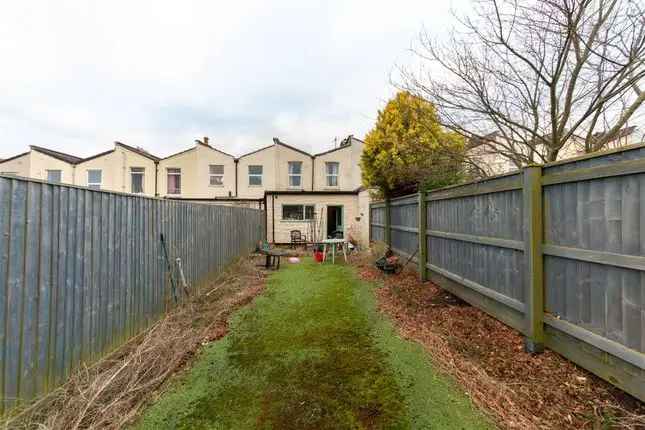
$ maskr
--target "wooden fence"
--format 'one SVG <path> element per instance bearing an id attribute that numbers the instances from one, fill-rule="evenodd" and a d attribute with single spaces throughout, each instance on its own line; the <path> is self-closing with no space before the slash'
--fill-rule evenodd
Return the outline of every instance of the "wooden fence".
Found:
<path id="1" fill-rule="evenodd" d="M 156 321 L 165 311 L 172 292 L 160 239 L 163 233 L 172 267 L 177 277 L 176 259 L 180 258 L 186 279 L 192 288 L 220 270 L 238 256 L 248 252 L 264 237 L 263 212 L 253 209 L 171 201 L 8 177 L 0 177 L 0 392 L 3 410 L 12 407 L 17 400 L 31 399 L 63 383 L 80 364 L 95 361 Z"/>
<path id="2" fill-rule="evenodd" d="M 645 402 L 645 146 L 637 146 L 607 153 L 539 166 L 531 166 L 521 171 L 480 181 L 371 204 L 370 239 L 384 241 L 403 256 L 416 252 L 420 276 L 432 281 L 518 330 L 526 336 L 527 350 L 538 351 L 545 345 Z"/>

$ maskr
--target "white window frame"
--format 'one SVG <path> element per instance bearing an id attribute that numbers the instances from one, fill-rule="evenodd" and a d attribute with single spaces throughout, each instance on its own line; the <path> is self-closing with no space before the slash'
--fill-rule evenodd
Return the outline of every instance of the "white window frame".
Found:
<path id="1" fill-rule="evenodd" d="M 143 167 L 130 167 L 131 191 L 134 194 L 144 194 L 145 192 L 145 168 Z M 136 175 L 140 175 L 142 176 L 141 181 L 141 191 L 139 192 L 135 192 L 133 188 L 133 182 L 134 176 L 138 176 Z"/>
<path id="2" fill-rule="evenodd" d="M 99 190 L 102 188 L 102 169 L 87 169 L 87 187 L 92 189 Z M 100 176 L 100 181 L 98 182 L 90 182 L 90 172 L 99 172 Z"/>
<path id="3" fill-rule="evenodd" d="M 339 187 L 340 166 L 340 162 L 334 161 L 328 161 L 330 162 L 325 162 L 325 180 L 326 186 L 331 188 L 335 188 Z M 335 174 L 330 174 L 329 171 L 329 166 L 334 164 L 337 165 L 337 173 Z M 335 186 L 330 184 L 330 179 L 335 177 L 336 182 Z"/>
<path id="4" fill-rule="evenodd" d="M 62 183 L 63 179 L 63 171 L 60 169 L 46 169 L 47 178 L 46 178 L 48 182 L 57 183 Z M 60 177 L 59 181 L 51 181 L 49 178 L 50 171 L 51 172 L 59 172 L 60 176 Z"/>
<path id="5" fill-rule="evenodd" d="M 289 188 L 303 188 L 302 181 L 302 171 L 303 165 L 302 161 L 288 161 L 288 184 Z M 292 166 L 299 166 L 299 173 L 292 173 Z M 291 180 L 297 177 L 298 179 L 299 185 L 293 185 Z"/>
<path id="6" fill-rule="evenodd" d="M 214 187 L 223 187 L 224 185 L 224 178 L 225 166 L 222 164 L 210 164 L 208 168 L 209 168 L 209 186 Z M 221 173 L 213 173 L 213 167 L 221 167 Z M 213 179 L 216 179 L 219 178 L 219 183 L 213 183 Z"/>
<path id="7" fill-rule="evenodd" d="M 281 213 L 281 220 L 291 222 L 299 222 L 308 221 L 312 220 L 315 212 L 315 205 L 309 204 L 282 204 Z M 300 206 L 301 217 L 296 219 L 292 218 L 284 218 L 284 207 L 296 207 Z M 311 212 L 311 216 L 307 219 L 307 209 L 308 207 L 312 208 Z"/>
<path id="8" fill-rule="evenodd" d="M 182 184 L 181 183 L 181 179 L 182 175 L 181 168 L 169 167 L 170 168 L 166 168 L 166 190 L 168 195 L 180 195 L 181 193 Z M 170 175 L 175 176 L 179 176 L 179 185 L 178 189 L 171 191 L 169 187 L 169 183 L 168 179 Z"/>
<path id="9" fill-rule="evenodd" d="M 249 165 L 248 168 L 248 179 L 249 187 L 259 187 L 263 186 L 263 169 L 263 165 Z M 251 171 L 251 167 L 260 167 L 262 172 L 262 173 L 258 174 L 252 174 Z M 261 183 L 257 184 L 251 184 L 251 177 L 259 177 Z"/>

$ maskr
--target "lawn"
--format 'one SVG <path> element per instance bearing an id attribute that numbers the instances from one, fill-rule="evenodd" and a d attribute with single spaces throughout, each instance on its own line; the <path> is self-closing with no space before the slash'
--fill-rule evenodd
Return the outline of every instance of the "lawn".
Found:
<path id="1" fill-rule="evenodd" d="M 307 259 L 303 263 L 286 265 L 269 278 L 266 292 L 250 306 L 237 313 L 231 322 L 229 334 L 221 340 L 206 346 L 190 370 L 176 380 L 165 394 L 145 412 L 136 427 L 143 429 L 173 428 L 182 429 L 408 429 L 476 429 L 493 427 L 450 380 L 435 371 L 429 359 L 418 345 L 399 338 L 389 323 L 376 312 L 373 290 L 375 285 L 358 280 L 354 268 L 343 265 L 321 265 Z"/>

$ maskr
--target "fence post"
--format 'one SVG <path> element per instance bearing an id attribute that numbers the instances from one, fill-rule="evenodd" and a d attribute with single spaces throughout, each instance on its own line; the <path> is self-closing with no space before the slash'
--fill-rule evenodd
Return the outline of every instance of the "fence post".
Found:
<path id="1" fill-rule="evenodd" d="M 426 193 L 422 189 L 418 194 L 418 259 L 420 279 L 425 282 L 428 278 L 427 263 L 427 238 L 426 234 L 427 228 L 427 210 Z"/>
<path id="2" fill-rule="evenodd" d="M 527 166 L 523 171 L 523 208 L 526 225 L 524 243 L 525 241 L 526 281 L 526 317 L 527 329 L 525 341 L 525 351 L 532 353 L 542 352 L 544 348 L 544 328 L 543 324 L 544 306 L 543 261 L 542 247 L 543 235 L 543 219 L 542 186 L 541 182 L 542 166 Z"/>
<path id="3" fill-rule="evenodd" d="M 391 228 L 390 211 L 390 199 L 387 195 L 384 200 L 385 210 L 385 216 L 384 239 L 388 247 L 391 247 L 391 231 L 390 226 Z"/>

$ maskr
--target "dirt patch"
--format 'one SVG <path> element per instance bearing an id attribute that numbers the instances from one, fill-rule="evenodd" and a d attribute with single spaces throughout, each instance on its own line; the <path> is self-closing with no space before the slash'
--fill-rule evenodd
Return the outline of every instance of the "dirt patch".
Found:
<path id="1" fill-rule="evenodd" d="M 68 382 L 45 397 L 8 417 L 2 422 L 3 428 L 30 429 L 122 429 L 132 422 L 146 404 L 160 393 L 163 384 L 168 378 L 191 362 L 201 346 L 221 338 L 226 334 L 228 317 L 237 309 L 249 303 L 264 289 L 265 275 L 252 258 L 245 258 L 230 266 L 212 282 L 149 328 L 91 367 L 78 370 Z"/>
<path id="2" fill-rule="evenodd" d="M 403 336 L 423 344 L 439 367 L 456 378 L 477 405 L 484 409 L 502 428 L 514 429 L 537 428 L 593 429 L 608 428 L 645 429 L 645 405 L 550 350 L 538 355 L 524 353 L 522 336 L 518 332 L 476 308 L 469 305 L 432 283 L 419 281 L 416 273 L 408 272 L 397 275 L 385 275 L 373 267 L 371 258 L 367 254 L 353 258 L 353 263 L 359 266 L 361 277 L 366 280 L 381 282 L 384 286 L 376 291 L 379 309 L 390 317 Z"/>

